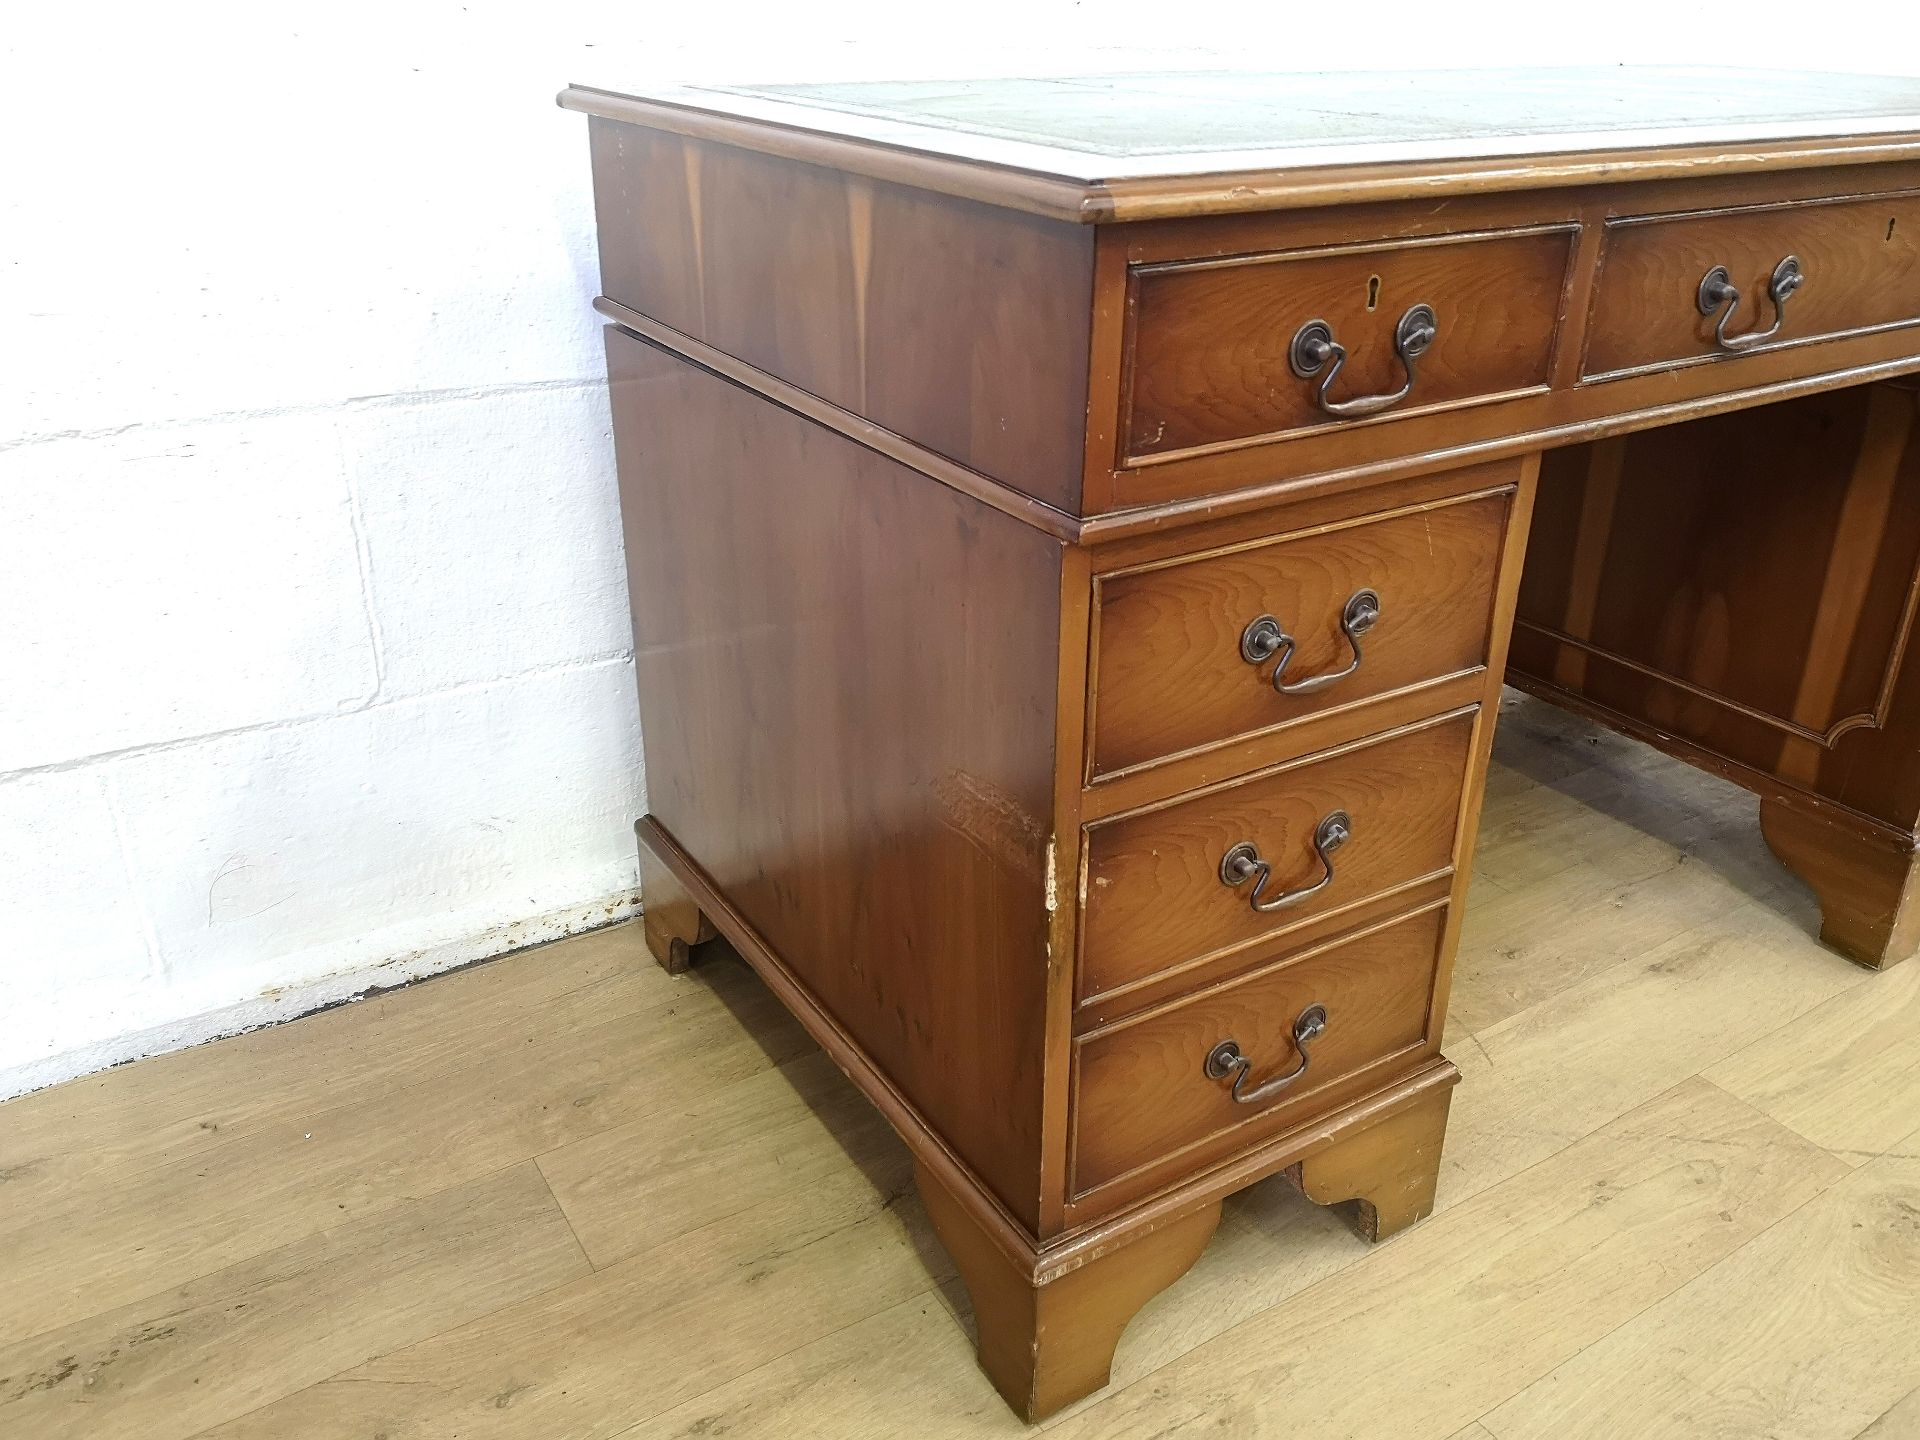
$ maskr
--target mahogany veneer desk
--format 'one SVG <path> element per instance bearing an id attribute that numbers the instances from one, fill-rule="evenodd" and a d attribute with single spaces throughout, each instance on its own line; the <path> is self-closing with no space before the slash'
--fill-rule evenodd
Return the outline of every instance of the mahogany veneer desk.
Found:
<path id="1" fill-rule="evenodd" d="M 1355 1201 L 1364 1233 L 1379 1239 L 1428 1213 L 1455 1071 L 1438 1046 L 1502 674 L 1757 790 L 1767 839 L 1820 895 L 1827 940 L 1868 965 L 1892 962 L 1916 944 L 1915 830 L 1920 821 L 1920 663 L 1904 664 L 1920 568 L 1920 449 L 1910 372 L 1920 368 L 1920 81 L 1612 69 L 1594 74 L 1146 78 L 796 87 L 633 96 L 575 87 L 560 98 L 591 121 L 610 368 L 652 813 L 639 822 L 647 941 L 670 970 L 717 927 L 904 1136 L 928 1211 L 974 1297 L 982 1365 L 1018 1412 L 1037 1417 L 1103 1384 L 1120 1330 L 1206 1244 L 1227 1193 L 1283 1169 L 1316 1201 Z"/>

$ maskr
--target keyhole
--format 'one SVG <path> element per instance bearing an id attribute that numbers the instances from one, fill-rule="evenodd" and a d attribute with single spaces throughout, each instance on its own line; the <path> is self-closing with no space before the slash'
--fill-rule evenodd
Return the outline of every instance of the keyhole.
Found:
<path id="1" fill-rule="evenodd" d="M 1367 290 L 1366 311 L 1373 312 L 1377 308 L 1381 286 L 1381 278 L 1377 275 L 1372 275 L 1368 281 Z"/>
<path id="2" fill-rule="evenodd" d="M 1890 217 L 1886 235 L 1886 241 L 1890 242 L 1893 238 L 1896 225 L 1896 219 Z"/>

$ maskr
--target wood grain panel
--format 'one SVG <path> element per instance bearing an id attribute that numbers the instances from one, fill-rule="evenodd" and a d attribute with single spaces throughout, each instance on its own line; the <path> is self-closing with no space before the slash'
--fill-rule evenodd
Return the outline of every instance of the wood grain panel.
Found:
<path id="1" fill-rule="evenodd" d="M 1574 694 L 1785 786 L 1841 801 L 1882 821 L 1911 829 L 1920 812 L 1920 717 L 1904 694 L 1920 564 L 1920 397 L 1904 384 L 1845 391 L 1547 455 L 1524 574 L 1511 662 L 1517 676 Z"/>
<path id="2" fill-rule="evenodd" d="M 1134 319 L 1126 452 L 1134 456 L 1162 456 L 1215 443 L 1344 423 L 1322 413 L 1314 402 L 1319 379 L 1302 379 L 1289 368 L 1289 346 L 1302 324 L 1322 318 L 1349 352 L 1332 399 L 1392 392 L 1404 378 L 1393 344 L 1394 325 L 1411 306 L 1428 303 L 1436 313 L 1439 337 L 1419 362 L 1419 377 L 1410 399 L 1381 419 L 1547 385 L 1574 229 L 1569 226 L 1501 234 L 1440 236 L 1388 246 L 1364 246 L 1143 267 L 1132 274 Z"/>
<path id="3" fill-rule="evenodd" d="M 607 340 L 651 811 L 821 1003 L 1018 1218 L 1036 1220 L 1061 547 L 1038 532 L 666 353 L 610 329 Z"/>
<path id="4" fill-rule="evenodd" d="M 1510 489 L 1307 530 L 1194 558 L 1100 577 L 1091 770 L 1095 776 L 1288 726 L 1334 709 L 1353 710 L 1344 739 L 1365 731 L 1370 713 L 1363 702 L 1475 670 L 1484 663 L 1500 549 L 1511 498 Z M 1297 642 L 1284 672 L 1290 682 L 1340 670 L 1353 656 L 1339 623 L 1348 598 L 1365 587 L 1380 595 L 1381 619 L 1360 638 L 1364 658 L 1352 677 L 1304 696 L 1280 694 L 1273 685 L 1276 661 L 1251 666 L 1240 653 L 1242 631 L 1255 617 L 1270 613 Z"/>
<path id="5" fill-rule="evenodd" d="M 1379 893 L 1449 868 L 1476 710 L 1470 710 L 1257 775 L 1196 797 L 1088 826 L 1080 989 L 1083 999 L 1143 981 L 1173 967 L 1218 957 Z M 1335 879 L 1324 891 L 1296 906 L 1262 915 L 1249 905 L 1250 885 L 1229 887 L 1220 878 L 1221 857 L 1234 845 L 1251 840 L 1274 868 L 1268 892 L 1308 884 L 1322 873 L 1312 842 L 1317 824 L 1333 810 L 1346 810 L 1352 818 L 1352 838 L 1334 854 Z"/>
<path id="6" fill-rule="evenodd" d="M 1911 192 L 1854 199 L 1747 208 L 1675 217 L 1632 217 L 1608 222 L 1583 371 L 1590 378 L 1682 361 L 1731 360 L 1715 343 L 1716 317 L 1702 316 L 1696 302 L 1701 279 L 1715 266 L 1725 266 L 1742 299 L 1728 332 L 1734 336 L 1772 324 L 1774 312 L 1767 285 L 1776 265 L 1789 254 L 1800 258 L 1807 282 L 1789 299 L 1778 345 L 1920 319 L 1920 194 Z"/>
<path id="7" fill-rule="evenodd" d="M 1077 510 L 1082 468 L 1094 242 L 1089 228 L 597 117 L 591 124 L 603 289 L 614 300 L 1063 510 Z"/>
<path id="8" fill-rule="evenodd" d="M 1914 400 L 1899 389 L 1846 390 L 1751 414 L 1723 417 L 1546 456 L 1518 615 L 1526 626 L 1566 636 L 1583 650 L 1646 671 L 1631 682 L 1642 689 L 1664 676 L 1675 682 L 1648 718 L 1691 734 L 1731 711 L 1773 723 L 1773 756 L 1786 735 L 1829 744 L 1848 728 L 1877 723 L 1890 675 L 1905 640 L 1907 599 L 1920 563 L 1920 466 L 1903 463 Z"/>
<path id="9" fill-rule="evenodd" d="M 1230 1129 L 1243 1128 L 1250 1138 L 1279 1128 L 1311 1109 L 1327 1087 L 1365 1066 L 1420 1048 L 1424 1038 L 1445 913 L 1437 908 L 1293 961 L 1287 961 L 1080 1038 L 1075 1047 L 1077 1092 L 1073 1184 L 1081 1195 L 1140 1165 Z M 1300 1058 L 1290 1033 L 1299 1014 L 1313 1003 L 1327 1007 L 1327 1031 L 1309 1047 L 1309 1068 L 1301 1083 L 1262 1105 L 1235 1103 L 1227 1083 L 1205 1075 L 1205 1058 L 1217 1043 L 1232 1038 L 1253 1063 L 1250 1085 L 1297 1067 Z"/>

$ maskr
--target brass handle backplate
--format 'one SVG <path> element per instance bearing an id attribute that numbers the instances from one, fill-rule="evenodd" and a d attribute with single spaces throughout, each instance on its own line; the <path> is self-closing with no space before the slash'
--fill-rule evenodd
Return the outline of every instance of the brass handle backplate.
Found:
<path id="1" fill-rule="evenodd" d="M 1204 1069 L 1207 1077 L 1217 1081 L 1232 1078 L 1231 1097 L 1238 1104 L 1258 1104 L 1289 1088 L 1307 1073 L 1310 1061 L 1308 1046 L 1326 1031 L 1329 1013 L 1324 1005 L 1315 1002 L 1304 1009 L 1293 1024 L 1292 1037 L 1300 1058 L 1293 1069 L 1250 1088 L 1244 1088 L 1253 1065 L 1233 1039 L 1222 1040 L 1207 1055 Z"/>
<path id="2" fill-rule="evenodd" d="M 1224 885 L 1237 888 L 1251 880 L 1253 884 L 1249 897 L 1251 908 L 1257 912 L 1268 913 L 1299 904 L 1328 887 L 1336 876 L 1331 855 L 1352 837 L 1352 819 L 1346 810 L 1334 810 L 1321 820 L 1315 830 L 1313 846 L 1323 868 L 1323 875 L 1311 884 L 1291 890 L 1284 890 L 1263 900 L 1261 894 L 1271 876 L 1271 867 L 1252 842 L 1241 842 L 1231 847 L 1222 858 L 1218 876 Z"/>
<path id="3" fill-rule="evenodd" d="M 1751 330 L 1736 336 L 1728 336 L 1727 328 L 1740 304 L 1740 292 L 1731 282 L 1726 266 L 1714 266 L 1703 276 L 1697 291 L 1697 305 L 1701 315 L 1711 317 L 1719 312 L 1714 332 L 1715 343 L 1722 350 L 1736 352 L 1752 349 L 1776 337 L 1784 325 L 1786 302 L 1805 284 L 1806 274 L 1797 256 L 1789 255 L 1781 260 L 1772 274 L 1767 291 L 1775 310 L 1773 323 L 1764 330 Z"/>
<path id="4" fill-rule="evenodd" d="M 1365 587 L 1348 598 L 1339 624 L 1352 652 L 1348 664 L 1338 671 L 1290 682 L 1285 679 L 1287 668 L 1297 648 L 1297 641 L 1272 614 L 1263 615 L 1250 622 L 1242 633 L 1240 647 L 1242 658 L 1249 664 L 1260 665 L 1277 653 L 1281 655 L 1272 677 L 1273 688 L 1282 695 L 1302 695 L 1321 690 L 1356 673 L 1364 660 L 1360 640 L 1381 618 L 1381 600 L 1377 591 Z"/>
<path id="5" fill-rule="evenodd" d="M 1406 377 L 1397 391 L 1335 402 L 1330 397 L 1331 388 L 1349 356 L 1346 348 L 1335 339 L 1330 323 L 1321 319 L 1310 320 L 1297 331 L 1289 348 L 1289 362 L 1294 373 L 1302 379 L 1322 378 L 1313 395 L 1320 411 L 1336 418 L 1357 418 L 1378 414 L 1408 399 L 1416 383 L 1416 361 L 1437 341 L 1437 316 L 1430 304 L 1416 304 L 1403 315 L 1395 328 L 1394 349 Z"/>

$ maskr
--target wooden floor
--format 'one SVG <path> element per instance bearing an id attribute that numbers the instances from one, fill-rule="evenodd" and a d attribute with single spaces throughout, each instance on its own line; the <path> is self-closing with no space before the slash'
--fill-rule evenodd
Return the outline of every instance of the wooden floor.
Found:
<path id="1" fill-rule="evenodd" d="M 517 1437 L 943 1437 L 1023 1433 L 972 1363 L 965 1298 L 920 1212 L 901 1145 L 733 957 L 670 981 L 627 927 L 547 947 L 282 1027 L 128 1067 L 0 1106 L 0 1435 L 15 1440 Z M 1920 960 L 1875 977 L 1819 948 L 1809 898 L 1764 852 L 1747 796 L 1534 703 L 1513 699 L 1502 726 L 1446 1051 L 1462 1067 L 1436 1217 L 1376 1250 L 1276 1180 L 1231 1199 L 1220 1235 L 1190 1276 L 1147 1308 L 1121 1343 L 1114 1387 L 1051 1422 L 1053 1437 L 1347 1437 L 1881 1440 L 1920 1435 Z"/>

